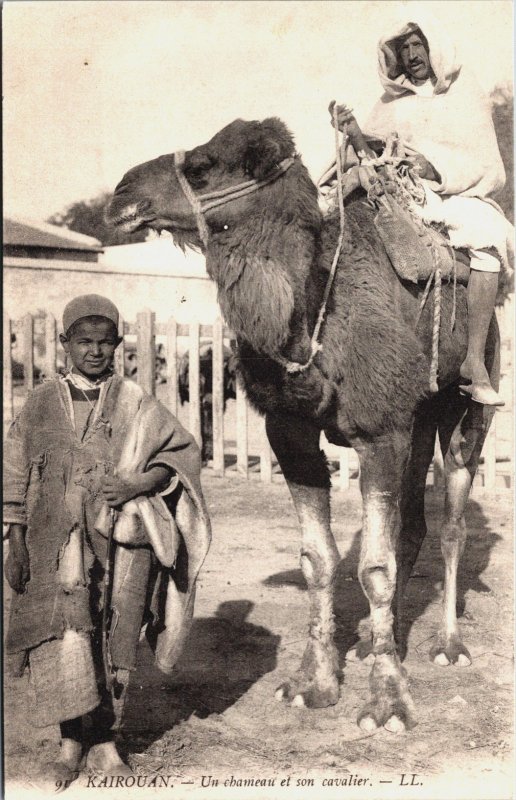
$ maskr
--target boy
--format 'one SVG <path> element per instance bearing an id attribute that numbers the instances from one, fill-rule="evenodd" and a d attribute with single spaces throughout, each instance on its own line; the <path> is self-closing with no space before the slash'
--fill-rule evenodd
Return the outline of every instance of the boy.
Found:
<path id="1" fill-rule="evenodd" d="M 209 546 L 210 528 L 200 484 L 200 453 L 192 437 L 159 402 L 145 394 L 135 383 L 113 373 L 113 356 L 121 340 L 118 334 L 118 309 L 107 299 L 98 295 L 83 295 L 72 300 L 64 309 L 61 342 L 73 366 L 68 374 L 51 379 L 35 389 L 11 427 L 5 445 L 4 484 L 4 522 L 9 524 L 9 552 L 4 571 L 13 593 L 6 647 L 13 673 L 20 676 L 28 664 L 35 701 L 36 726 L 60 724 L 61 742 L 59 759 L 44 766 L 41 777 L 54 789 L 61 790 L 77 777 L 84 754 L 88 768 L 97 773 L 124 777 L 132 773 L 116 750 L 115 735 L 120 726 L 130 670 L 134 669 L 141 626 L 147 621 L 147 637 L 156 654 L 157 666 L 169 673 L 178 656 L 192 617 L 195 580 Z M 92 718 L 88 737 L 83 724 L 85 714 Z"/>

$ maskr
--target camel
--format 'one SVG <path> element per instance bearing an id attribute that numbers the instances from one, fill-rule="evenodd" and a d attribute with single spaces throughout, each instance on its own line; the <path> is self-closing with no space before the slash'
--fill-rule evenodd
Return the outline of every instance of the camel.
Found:
<path id="1" fill-rule="evenodd" d="M 355 193 L 346 205 L 344 242 L 319 339 L 320 349 L 313 358 L 311 340 L 339 233 L 339 214 L 322 217 L 317 190 L 295 148 L 293 137 L 281 120 L 272 117 L 261 122 L 237 120 L 224 127 L 207 143 L 185 152 L 162 156 L 130 169 L 116 188 L 107 213 L 111 223 L 133 232 L 143 227 L 170 231 L 178 245 L 204 249 L 209 276 L 216 282 L 222 314 L 236 335 L 238 372 L 250 401 L 265 417 L 268 437 L 292 496 L 301 529 L 301 565 L 309 596 L 309 636 L 299 670 L 279 687 L 275 696 L 292 705 L 316 708 L 335 704 L 339 697 L 339 676 L 334 634 L 333 593 L 339 555 L 330 526 L 330 482 L 327 464 L 319 443 L 322 430 L 330 442 L 355 449 L 359 456 L 363 517 L 358 577 L 370 607 L 370 638 L 357 644 L 353 656 L 371 656 L 370 696 L 359 712 L 357 723 L 367 732 L 383 727 L 395 733 L 411 728 L 418 720 L 401 657 L 400 624 L 403 594 L 426 532 L 424 509 L 425 485 L 437 432 L 444 457 L 446 492 L 440 538 L 445 570 L 442 617 L 430 657 L 436 665 L 469 665 L 472 659 L 462 640 L 456 613 L 457 570 L 467 537 L 464 510 L 494 409 L 474 403 L 459 392 L 459 367 L 466 354 L 467 314 L 465 286 L 457 286 L 455 325 L 452 332 L 453 285 L 443 284 L 438 393 L 430 395 L 428 382 L 432 326 L 431 295 L 418 319 L 422 287 L 399 280 L 373 227 L 374 211 Z M 499 380 L 499 334 L 493 316 L 486 348 L 486 364 L 495 388 Z"/>

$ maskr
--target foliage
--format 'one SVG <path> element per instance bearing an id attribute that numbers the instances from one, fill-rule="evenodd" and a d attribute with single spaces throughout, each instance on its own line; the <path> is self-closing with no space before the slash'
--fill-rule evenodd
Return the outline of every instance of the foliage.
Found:
<path id="1" fill-rule="evenodd" d="M 492 113 L 499 147 L 504 164 L 507 178 L 505 188 L 495 196 L 495 200 L 499 203 L 508 219 L 514 223 L 514 185 L 513 126 L 514 100 L 513 95 L 505 90 L 499 89 L 492 94 L 493 106 Z"/>
<path id="2" fill-rule="evenodd" d="M 49 218 L 48 222 L 55 225 L 64 226 L 73 231 L 94 237 L 100 241 L 104 246 L 125 244 L 145 241 L 147 230 L 138 231 L 134 234 L 128 234 L 116 229 L 105 221 L 105 209 L 112 196 L 108 191 L 92 199 L 77 201 L 71 205 L 64 211 L 56 214 Z"/>

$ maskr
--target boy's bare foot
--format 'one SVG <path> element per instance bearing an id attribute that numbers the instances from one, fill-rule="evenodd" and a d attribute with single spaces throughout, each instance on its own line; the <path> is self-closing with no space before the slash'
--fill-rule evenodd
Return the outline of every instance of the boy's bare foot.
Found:
<path id="1" fill-rule="evenodd" d="M 93 772 L 107 776 L 115 776 L 128 777 L 133 774 L 129 766 L 123 762 L 113 741 L 98 744 L 91 747 L 88 754 L 86 763 L 88 768 L 92 770 Z"/>
<path id="2" fill-rule="evenodd" d="M 46 790 L 52 792 L 59 793 L 67 789 L 73 781 L 78 778 L 82 756 L 82 745 L 77 741 L 70 739 L 62 739 L 61 744 L 61 752 L 58 760 L 44 763 L 41 767 L 39 777 L 37 782 Z"/>

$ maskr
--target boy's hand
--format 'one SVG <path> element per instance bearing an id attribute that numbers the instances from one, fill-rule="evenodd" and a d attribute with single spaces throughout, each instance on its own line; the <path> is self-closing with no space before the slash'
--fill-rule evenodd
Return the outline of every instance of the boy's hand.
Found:
<path id="1" fill-rule="evenodd" d="M 116 475 L 109 475 L 104 478 L 102 491 L 105 499 L 109 506 L 115 508 L 119 507 L 138 496 L 155 492 L 164 488 L 171 476 L 171 471 L 165 467 L 157 466 L 147 472 L 140 474 L 137 473 L 127 474 L 123 477 Z"/>
<path id="2" fill-rule="evenodd" d="M 11 588 L 18 593 L 23 592 L 25 585 L 30 580 L 30 569 L 29 554 L 25 542 L 25 530 L 24 526 L 17 524 L 11 524 L 9 536 L 9 552 L 4 567 L 5 576 Z"/>

